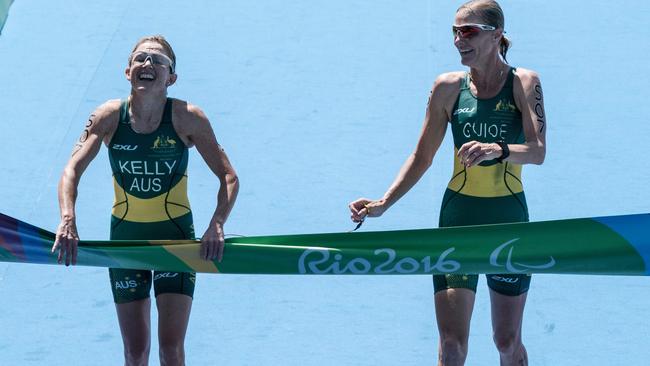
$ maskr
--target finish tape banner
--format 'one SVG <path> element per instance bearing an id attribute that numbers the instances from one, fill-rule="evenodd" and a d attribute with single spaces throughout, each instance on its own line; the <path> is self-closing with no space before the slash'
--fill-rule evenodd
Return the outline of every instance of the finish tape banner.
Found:
<path id="1" fill-rule="evenodd" d="M 201 260 L 200 255 L 200 241 L 80 241 L 77 265 L 169 271 L 191 271 L 209 273 L 254 274 L 339 275 L 402 275 L 425 274 L 530 273 L 615 275 L 650 275 L 650 214 L 630 215 L 520 223 L 416 230 L 239 237 L 226 239 L 223 262 Z M 0 262 L 56 264 L 56 256 L 50 252 L 56 235 L 50 232 L 0 213 Z"/>
<path id="2" fill-rule="evenodd" d="M 1 33 L 8 15 L 10 5 L 12 4 L 13 0 L 0 0 L 0 33 Z"/>

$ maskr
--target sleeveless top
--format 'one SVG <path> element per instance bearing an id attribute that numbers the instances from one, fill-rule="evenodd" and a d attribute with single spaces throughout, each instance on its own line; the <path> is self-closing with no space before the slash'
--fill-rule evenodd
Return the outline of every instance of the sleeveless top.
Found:
<path id="1" fill-rule="evenodd" d="M 162 119 L 158 128 L 150 133 L 137 133 L 131 128 L 128 100 L 123 101 L 120 108 L 120 118 L 118 126 L 109 144 L 109 158 L 113 176 L 115 197 L 111 218 L 111 239 L 190 239 L 194 237 L 191 211 L 187 194 L 187 179 L 188 149 L 177 134 L 172 123 L 172 99 L 167 98 Z"/>
<path id="2" fill-rule="evenodd" d="M 504 222 L 527 221 L 528 215 L 521 177 L 522 165 L 504 161 L 500 163 L 495 160 L 489 160 L 466 169 L 456 154 L 463 144 L 473 140 L 485 143 L 493 143 L 501 140 L 509 144 L 519 144 L 525 141 L 520 110 L 516 107 L 513 90 L 515 68 L 510 68 L 505 84 L 497 95 L 491 98 L 483 99 L 478 98 L 471 92 L 469 74 L 462 80 L 458 97 L 455 104 L 450 122 L 455 146 L 454 163 L 454 170 L 443 199 L 443 206 L 441 212 L 441 226 L 470 225 Z"/>

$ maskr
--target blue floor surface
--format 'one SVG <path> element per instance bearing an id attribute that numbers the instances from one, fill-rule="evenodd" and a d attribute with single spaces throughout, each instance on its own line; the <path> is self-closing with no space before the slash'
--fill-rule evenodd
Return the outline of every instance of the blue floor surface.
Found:
<path id="1" fill-rule="evenodd" d="M 130 87 L 123 74 L 129 52 L 139 36 L 162 33 L 172 42 L 178 58 L 178 82 L 169 94 L 202 106 L 239 174 L 242 185 L 237 205 L 225 228 L 228 233 L 247 235 L 344 231 L 351 229 L 346 204 L 361 195 L 379 199 L 416 143 L 429 91 L 437 73 L 462 69 L 449 30 L 459 1 L 263 1 L 69 1 L 15 0 L 0 38 L 0 155 L 4 179 L 0 180 L 0 211 L 54 231 L 58 223 L 57 180 L 89 113 L 106 99 L 126 97 Z M 524 167 L 524 182 L 532 220 L 539 220 L 648 212 L 650 203 L 647 104 L 650 3 L 643 0 L 612 2 L 503 0 L 507 30 L 513 44 L 509 57 L 511 64 L 539 71 L 544 87 L 548 120 L 548 151 L 545 165 Z M 188 365 L 433 365 L 439 338 L 434 324 L 431 277 L 318 277 L 201 275 L 199 279 L 186 345 Z M 122 345 L 105 269 L 57 267 L 0 263 L 0 365 L 113 365 L 122 363 Z M 646 365 L 650 354 L 650 299 L 646 277 L 534 276 L 525 316 L 524 337 L 531 365 Z M 436 227 L 443 190 L 451 174 L 453 146 L 448 135 L 428 173 L 413 190 L 380 219 L 368 220 L 363 230 L 377 230 Z M 113 187 L 105 148 L 83 175 L 78 201 L 78 225 L 82 238 L 107 239 Z M 499 360 L 491 338 L 488 290 L 481 278 L 471 331 L 468 365 L 497 365 Z M 204 231 L 213 210 L 218 183 L 194 151 L 190 163 L 190 194 L 198 234 Z M 153 340 L 151 364 L 158 364 L 157 345 Z"/>

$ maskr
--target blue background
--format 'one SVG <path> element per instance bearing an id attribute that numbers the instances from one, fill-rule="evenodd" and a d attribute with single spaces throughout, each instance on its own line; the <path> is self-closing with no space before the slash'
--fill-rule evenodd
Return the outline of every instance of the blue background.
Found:
<path id="1" fill-rule="evenodd" d="M 123 74 L 132 45 L 143 35 L 163 33 L 177 51 L 179 80 L 169 93 L 204 108 L 242 181 L 238 202 L 226 226 L 227 233 L 247 235 L 345 231 L 351 229 L 346 203 L 360 196 L 380 198 L 417 142 L 431 85 L 439 73 L 462 69 L 449 30 L 459 1 L 163 1 L 22 1 L 13 2 L 0 42 L 0 158 L 4 178 L 0 180 L 0 212 L 54 231 L 59 220 L 55 185 L 88 116 L 104 100 L 128 96 L 129 86 Z M 524 167 L 524 181 L 532 220 L 540 220 L 647 212 L 650 195 L 645 185 L 649 177 L 647 103 L 650 3 L 642 0 L 613 1 L 501 1 L 512 46 L 509 63 L 539 71 L 544 86 L 548 127 L 545 165 Z M 431 365 L 436 358 L 437 341 L 430 276 L 385 277 L 200 275 L 186 345 L 189 365 Z M 43 365 L 113 365 L 122 363 L 122 345 L 105 269 L 57 267 L 0 263 L 0 364 Z M 650 332 L 647 278 L 541 275 L 534 277 L 524 322 L 524 339 L 532 365 L 645 365 L 650 354 L 647 343 Z M 428 173 L 414 189 L 381 218 L 368 221 L 363 230 L 436 227 L 441 197 L 452 170 L 453 145 L 448 135 Z M 107 239 L 112 190 L 107 154 L 104 148 L 82 178 L 77 207 L 79 234 L 86 239 Z M 472 324 L 468 365 L 495 365 L 499 359 L 492 342 L 488 294 L 482 277 Z M 204 231 L 215 206 L 218 183 L 194 150 L 190 164 L 190 195 L 198 234 Z M 157 344 L 153 338 L 151 364 L 157 364 Z"/>

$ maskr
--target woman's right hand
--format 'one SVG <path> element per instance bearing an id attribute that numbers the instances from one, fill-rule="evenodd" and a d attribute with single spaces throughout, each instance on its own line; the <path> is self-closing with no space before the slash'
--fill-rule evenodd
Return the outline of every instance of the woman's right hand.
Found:
<path id="1" fill-rule="evenodd" d="M 63 218 L 57 229 L 56 235 L 56 239 L 51 251 L 53 253 L 58 250 L 57 260 L 60 265 L 63 261 L 64 256 L 65 258 L 65 265 L 69 266 L 70 264 L 75 265 L 77 260 L 77 251 L 79 239 L 76 226 L 75 220 L 70 218 Z"/>
<path id="2" fill-rule="evenodd" d="M 379 217 L 385 212 L 386 208 L 384 200 L 371 200 L 364 198 L 359 198 L 349 204 L 349 208 L 351 212 L 351 220 L 357 223 L 363 221 L 367 217 Z"/>

